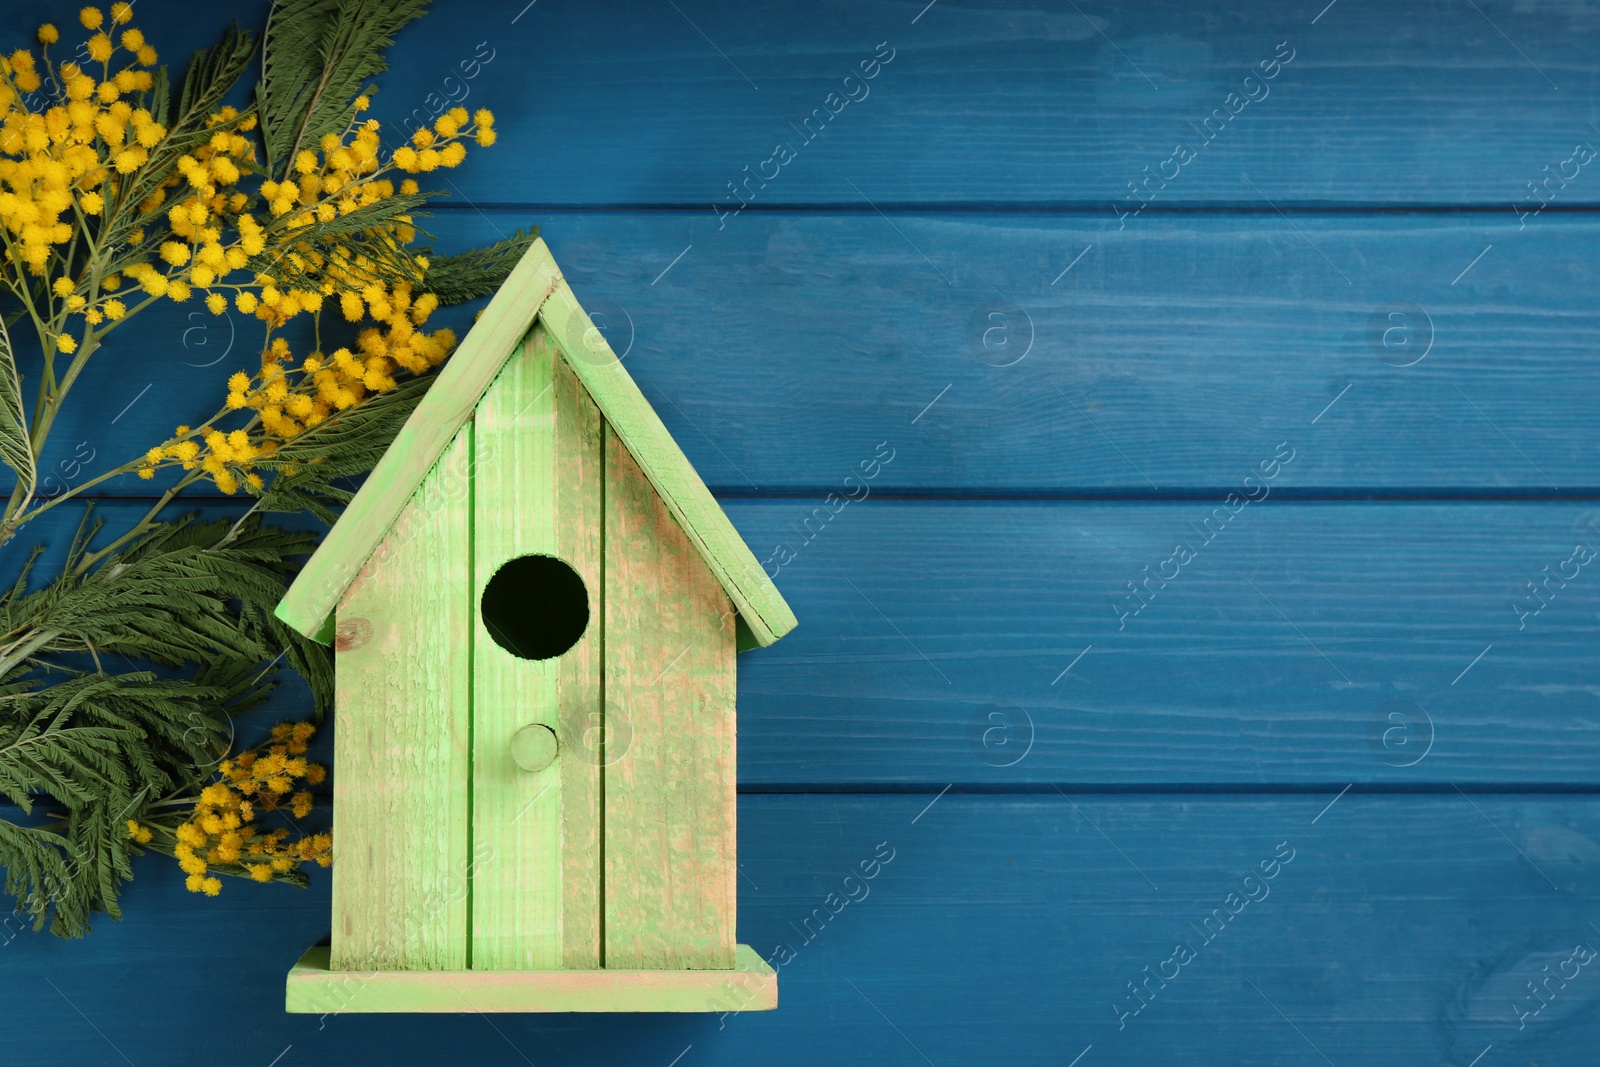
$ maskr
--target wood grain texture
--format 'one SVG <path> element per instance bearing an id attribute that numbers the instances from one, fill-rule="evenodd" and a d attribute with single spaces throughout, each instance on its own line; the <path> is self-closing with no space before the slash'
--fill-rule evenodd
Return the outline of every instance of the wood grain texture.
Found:
<path id="1" fill-rule="evenodd" d="M 630 968 L 727 968 L 733 966 L 736 894 L 735 716 L 736 681 L 734 616 L 732 603 L 609 423 L 605 430 L 605 691 L 607 726 L 604 793 L 605 873 L 604 966 Z"/>
<path id="2" fill-rule="evenodd" d="M 778 577 L 806 624 L 781 646 L 740 656 L 740 777 L 745 787 L 868 786 L 885 782 L 1003 786 L 1073 782 L 1167 788 L 1184 783 L 1248 787 L 1376 784 L 1600 785 L 1600 724 L 1591 651 L 1600 639 L 1600 572 L 1568 562 L 1580 543 L 1600 552 L 1600 510 L 1591 503 L 1305 503 L 1269 500 L 1245 507 L 1220 527 L 1212 512 L 1222 501 L 1136 503 L 876 501 L 853 504 L 824 523 L 813 517 L 821 501 L 730 502 L 729 512 L 758 552 L 785 543 L 797 552 Z M 1195 550 L 1189 564 L 1170 564 L 1179 542 Z"/>
<path id="3" fill-rule="evenodd" d="M 560 283 L 560 272 L 542 239 L 530 247 L 357 494 L 278 606 L 277 615 L 311 637 L 318 631 L 330 605 L 403 504 L 405 494 L 424 475 L 482 395 L 527 328 L 540 316 L 571 368 L 617 433 L 622 437 L 720 582 L 726 587 L 759 644 L 771 644 L 795 625 L 795 618 L 726 519 L 700 479 L 571 292 Z"/>
<path id="4" fill-rule="evenodd" d="M 407 130 L 456 102 L 494 108 L 501 139 L 438 184 L 459 204 L 684 204 L 709 235 L 722 211 L 754 197 L 729 230 L 766 203 L 842 204 L 871 213 L 867 204 L 1086 203 L 1111 218 L 1111 204 L 1168 158 L 1177 141 L 1199 142 L 1198 128 L 1283 41 L 1296 56 L 1160 194 L 1156 204 L 1267 206 L 1244 176 L 1274 201 L 1375 205 L 1481 203 L 1503 211 L 1591 131 L 1593 10 L 1581 0 L 1520 5 L 1510 0 L 1422 0 L 1395 6 L 1314 3 L 1302 7 L 1257 0 L 1217 7 L 1170 0 L 1042 6 L 1018 0 L 971 6 L 901 0 L 868 5 L 784 0 L 752 15 L 738 0 L 632 9 L 625 20 L 596 20 L 584 8 L 526 7 L 526 0 L 486 0 L 467 6 L 446 5 L 399 33 L 373 112 L 387 132 Z M 141 24 L 174 62 L 214 43 L 230 17 L 259 27 L 268 5 L 256 0 L 202 13 L 178 0 L 143 1 Z M 63 21 L 52 0 L 19 0 L 11 5 L 18 47 L 43 21 Z M 1556 202 L 1596 204 L 1600 187 L 1586 167 Z M 845 83 L 882 43 L 895 57 L 866 83 Z M 557 39 L 570 45 L 541 55 L 537 85 L 528 78 L 527 51 Z M 774 177 L 773 152 L 781 141 L 797 153 Z"/>
<path id="5" fill-rule="evenodd" d="M 613 350 L 565 284 L 557 285 L 542 309 L 541 318 L 572 369 L 603 413 L 610 431 L 621 440 L 674 519 L 733 602 L 757 644 L 770 646 L 797 624 L 793 613 L 726 517 Z"/>
<path id="6" fill-rule="evenodd" d="M 1155 219 L 1121 234 L 1081 215 L 893 215 L 912 247 L 878 215 L 795 214 L 746 216 L 711 243 L 700 241 L 652 287 L 651 283 L 690 240 L 671 213 L 565 213 L 546 233 L 568 279 L 689 461 L 717 496 L 861 491 L 862 465 L 885 440 L 898 456 L 869 481 L 868 491 L 958 495 L 1191 494 L 1235 486 L 1281 439 L 1304 447 L 1279 484 L 1323 494 L 1599 495 L 1600 384 L 1592 355 L 1600 314 L 1585 294 L 1600 289 L 1600 221 L 1548 212 L 1520 232 L 1511 213 L 1269 217 L 1207 216 Z M 162 301 L 140 318 L 148 332 L 115 337 L 126 357 L 105 365 L 106 388 L 75 399 L 58 421 L 56 464 L 86 440 L 108 462 L 122 454 L 105 428 L 152 381 L 151 391 L 115 424 L 132 441 L 158 440 L 179 417 L 196 424 L 214 411 L 232 360 L 201 371 L 230 341 L 226 320 L 186 321 L 183 308 Z M 527 211 L 489 211 L 487 219 L 453 213 L 429 222 L 453 243 L 486 242 L 540 217 Z M 1435 340 L 1425 359 L 1405 369 L 1383 361 L 1401 355 L 1373 342 L 1374 315 L 1410 303 L 1391 342 Z M 203 325 L 192 346 L 172 359 L 171 340 Z M 107 491 L 145 493 L 151 485 L 130 476 Z"/>
<path id="7" fill-rule="evenodd" d="M 430 469 L 445 452 L 524 333 L 559 275 L 540 241 L 509 275 L 391 444 L 275 610 L 280 620 L 312 637 Z"/>
<path id="8" fill-rule="evenodd" d="M 328 968 L 326 948 L 312 948 L 290 972 L 287 981 L 287 1011 L 302 1014 L 348 1013 L 575 1012 L 738 1012 L 771 1010 L 777 1006 L 778 994 L 775 970 L 747 945 L 739 945 L 732 970 L 599 970 L 385 972 L 359 976 L 359 981 Z"/>
<path id="9" fill-rule="evenodd" d="M 1544 215 L 1521 232 L 1510 215 L 1212 216 L 1152 219 L 1123 233 L 1083 216 L 962 214 L 852 215 L 758 215 L 693 248 L 654 287 L 649 284 L 686 242 L 677 219 L 657 215 L 565 217 L 552 240 L 571 286 L 601 310 L 627 367 L 704 479 L 719 494 L 760 495 L 799 490 L 861 495 L 862 465 L 885 440 L 898 456 L 870 480 L 869 490 L 958 496 L 1189 493 L 1231 489 L 1285 438 L 1302 449 L 1278 485 L 1306 491 L 1597 494 L 1600 388 L 1591 357 L 1600 315 L 1582 295 L 1600 285 L 1600 224 L 1590 217 Z M 697 331 L 715 320 L 715 344 Z"/>
<path id="10" fill-rule="evenodd" d="M 774 961 L 783 995 L 780 1011 L 695 1019 L 496 1017 L 494 1029 L 468 1012 L 414 1018 L 331 1013 L 321 1018 L 283 1014 L 284 973 L 327 926 L 327 889 L 226 892 L 199 910 L 172 864 L 145 864 L 125 899 L 129 920 L 103 924 L 80 946 L 22 932 L 9 942 L 1 985 L 31 1062 L 50 1067 L 120 1061 L 107 1039 L 135 1063 L 266 1062 L 283 1051 L 320 1063 L 452 1062 L 573 1064 L 668 1063 L 679 1054 L 712 1067 L 760 1062 L 811 1067 L 821 1060 L 922 1064 L 907 1039 L 941 1067 L 980 1067 L 998 1062 L 1061 1067 L 1093 1043 L 1081 1064 L 1207 1061 L 1261 1067 L 1321 1061 L 1293 1028 L 1297 1027 L 1337 1065 L 1467 1064 L 1493 1042 L 1485 1063 L 1582 1066 L 1600 1035 L 1600 989 L 1590 964 L 1520 1030 L 1512 1004 L 1531 1000 L 1524 983 L 1599 936 L 1587 926 L 1600 906 L 1600 802 L 1594 795 L 1373 795 L 1357 787 L 1331 805 L 1338 788 L 1302 796 L 1085 796 L 1064 785 L 1068 796 L 937 796 L 741 796 L 741 940 Z M 1198 928 L 1285 841 L 1296 855 L 1190 964 L 1120 1031 L 1111 1006 Z M 160 974 L 164 995 L 233 1027 L 179 1027 L 127 991 L 128 973 Z M 213 959 L 172 952 L 173 938 L 235 939 L 244 931 L 254 947 L 229 981 L 219 981 Z M 1053 1010 L 1043 1013 L 1022 983 L 1047 985 Z"/>
<path id="11" fill-rule="evenodd" d="M 473 421 L 474 472 L 473 491 L 473 845 L 490 858 L 474 877 L 471 968 L 482 970 L 532 970 L 599 966 L 599 771 L 594 760 L 585 759 L 580 739 L 600 715 L 601 655 L 604 643 L 600 617 L 602 464 L 599 415 L 540 329 L 536 329 L 512 356 L 483 398 Z M 492 638 L 476 599 L 502 565 L 523 555 L 549 555 L 564 561 L 581 576 L 590 596 L 590 625 L 574 646 L 556 659 L 528 660 L 514 656 Z M 519 769 L 511 757 L 511 742 L 518 729 L 539 723 L 554 730 L 563 749 L 554 764 L 533 774 Z"/>
<path id="12" fill-rule="evenodd" d="M 468 897 L 473 862 L 468 829 L 470 666 L 470 529 L 466 504 L 470 444 L 464 435 L 450 445 L 344 596 L 337 610 L 335 731 L 339 739 L 332 774 L 339 860 L 334 869 L 332 966 L 339 971 L 463 968 L 466 964 Z"/>
<path id="13" fill-rule="evenodd" d="M 1155 204 L 1251 206 L 1271 213 L 1265 201 L 1394 204 L 1485 203 L 1504 211 L 1579 141 L 1597 142 L 1585 94 L 1593 90 L 1593 9 L 1579 0 L 1525 6 L 1508 0 L 1420 0 L 1402 5 L 1325 4 L 1286 5 L 1260 0 L 1217 6 L 1163 0 L 1040 5 L 1019 0 L 968 6 L 913 0 L 872 4 L 783 2 L 752 14 L 737 0 L 642 8 L 617 21 L 592 19 L 581 9 L 523 9 L 526 0 L 494 0 L 473 6 L 470 17 L 427 21 L 399 36 L 395 68 L 418 71 L 415 87 L 375 99 L 375 113 L 389 124 L 454 94 L 495 108 L 504 154 L 451 173 L 464 198 L 478 204 L 685 204 L 715 233 L 720 211 L 751 203 L 729 230 L 767 203 L 844 204 L 871 214 L 869 205 L 1082 202 L 1112 218 L 1111 202 L 1131 197 L 1126 184 L 1160 172 L 1180 141 L 1199 155 L 1155 192 Z M 520 55 L 541 41 L 567 41 L 571 48 L 540 60 L 540 86 L 530 87 Z M 1594 205 L 1600 185 L 1585 167 L 1558 199 Z M 1294 57 L 1265 85 L 1244 83 L 1280 46 Z M 863 82 L 859 65 L 880 52 L 894 58 Z M 569 154 L 530 146 L 581 144 L 585 152 Z M 529 146 L 510 164 L 504 145 Z M 793 160 L 773 159 L 779 144 L 791 147 Z"/>
<path id="14" fill-rule="evenodd" d="M 393 134 L 406 112 L 457 101 L 496 110 L 501 140 L 454 171 L 427 227 L 450 252 L 540 223 L 587 310 L 762 560 L 780 540 L 805 542 L 776 580 L 808 624 L 781 645 L 742 657 L 745 786 L 806 793 L 741 797 L 740 935 L 781 963 L 785 1010 L 723 1018 L 284 1016 L 283 974 L 329 927 L 329 878 L 302 893 L 239 884 L 200 902 L 164 858 L 137 860 L 123 923 L 100 922 L 88 943 L 4 931 L 8 1058 L 48 1067 L 99 1062 L 613 1064 L 1159 1064 L 1590 1065 L 1600 1034 L 1592 963 L 1525 1021 L 1514 1010 L 1580 940 L 1600 945 L 1593 600 L 1588 569 L 1518 631 L 1510 599 L 1569 555 L 1599 491 L 1594 301 L 1600 172 L 1587 165 L 1536 218 L 1517 219 L 1529 189 L 1594 131 L 1594 6 L 1574 0 L 1425 0 L 1412 4 L 956 3 L 631 5 L 622 19 L 574 5 L 442 2 L 399 39 L 374 110 Z M 62 414 L 41 474 L 93 447 L 92 475 L 209 416 L 259 341 L 256 322 L 160 303 L 123 331 Z M 1252 505 L 1122 632 L 1103 599 L 1170 548 L 1282 440 L 1301 449 L 1265 505 Z M 1280 41 L 1295 60 L 1122 229 L 1117 207 Z M 1117 1005 L 1283 841 L 1298 850 L 1290 866 L 1119 1030 Z M 734 215 L 734 191 L 881 40 L 896 58 Z M 145 0 L 139 22 L 169 63 L 213 42 L 228 17 L 259 26 L 266 0 L 212 12 Z M 1386 364 L 1372 319 L 1412 304 L 1431 320 L 1436 345 L 1413 367 Z M 1388 700 L 1410 700 L 1431 714 L 1437 742 L 1413 767 L 1383 743 Z M 814 510 L 857 484 L 880 441 L 897 451 L 859 500 L 823 523 Z M 60 5 L 11 4 L 10 52 Z M 1035 347 L 1011 367 L 982 337 L 1017 339 L 1020 307 Z M 21 538 L 64 543 L 77 516 L 63 506 Z M 291 682 L 264 715 L 303 717 L 309 697 Z M 144 504 L 108 498 L 98 512 L 117 530 Z M 174 1026 L 171 1005 L 228 1026 Z M 131 479 L 100 487 L 112 496 L 160 489 Z M 236 945 L 227 962 L 179 946 Z M 1281 507 L 1293 490 L 1337 499 Z M 958 499 L 885 505 L 890 493 Z M 896 858 L 865 879 L 881 844 Z"/>
<path id="15" fill-rule="evenodd" d="M 738 778 L 745 789 L 1047 788 L 1049 783 L 1164 790 L 1177 786 L 1297 791 L 1321 787 L 1559 789 L 1600 787 L 1600 749 L 1590 652 L 1600 640 L 1600 574 L 1588 566 L 1519 631 L 1513 602 L 1569 558 L 1578 540 L 1600 548 L 1587 523 L 1600 524 L 1600 509 L 1584 503 L 1302 502 L 1251 504 L 1121 631 L 1110 606 L 1206 517 L 1218 501 L 1147 503 L 884 501 L 874 498 L 847 507 L 807 543 L 798 534 L 821 500 L 726 501 L 734 525 L 764 556 L 781 541 L 801 550 L 778 577 L 806 624 L 778 646 L 739 655 Z M 1410 701 L 1427 713 L 1437 739 L 1426 757 L 1408 768 L 1406 745 L 1426 741 L 1426 724 L 1413 708 L 1411 726 L 1383 742 L 1391 701 Z M 56 568 L 77 520 L 64 506 L 29 529 L 51 547 L 39 573 Z M 310 696 L 291 681 L 265 716 L 304 717 Z M 143 514 L 140 502 L 104 501 L 96 510 L 112 529 Z M 1295 626 L 1357 684 L 1348 686 Z"/>

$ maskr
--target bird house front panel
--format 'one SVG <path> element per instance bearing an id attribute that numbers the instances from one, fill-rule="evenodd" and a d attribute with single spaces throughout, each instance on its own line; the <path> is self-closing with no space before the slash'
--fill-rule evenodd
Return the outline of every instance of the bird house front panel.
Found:
<path id="1" fill-rule="evenodd" d="M 735 608 L 703 558 L 540 323 L 519 344 L 338 607 L 336 772 L 347 862 L 336 866 L 332 966 L 339 969 L 529 971 L 602 969 L 727 969 L 735 966 Z"/>
<path id="2" fill-rule="evenodd" d="M 346 845 L 333 877 L 332 968 L 358 971 L 465 968 L 470 865 L 469 781 L 471 588 L 471 526 L 465 504 L 470 482 L 470 441 L 460 436 L 452 442 L 345 595 L 339 608 L 336 635 L 336 735 L 334 796 Z"/>
<path id="3" fill-rule="evenodd" d="M 474 626 L 472 666 L 472 839 L 481 863 L 473 871 L 470 958 L 473 968 L 517 970 L 600 966 L 601 790 L 597 737 L 602 721 L 603 624 L 598 612 L 602 581 L 602 493 L 601 423 L 598 410 L 541 328 L 533 330 L 479 402 L 471 427 Z"/>
<path id="4" fill-rule="evenodd" d="M 605 964 L 649 968 L 729 968 L 734 965 L 736 897 L 736 775 L 735 771 L 736 619 L 729 599 L 620 439 L 606 432 L 605 547 L 606 702 L 611 744 L 605 767 Z"/>

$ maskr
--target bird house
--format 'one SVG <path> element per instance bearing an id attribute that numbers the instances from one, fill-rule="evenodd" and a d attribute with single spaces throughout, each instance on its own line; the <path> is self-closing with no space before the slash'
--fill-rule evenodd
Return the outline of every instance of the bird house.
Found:
<path id="1" fill-rule="evenodd" d="M 334 789 L 337 859 L 333 867 L 331 944 L 310 949 L 287 977 L 289 1012 L 564 1011 L 728 1011 L 776 1006 L 776 974 L 753 950 L 736 942 L 735 652 L 773 643 L 796 624 L 789 608 L 574 296 L 542 241 L 533 243 L 276 609 L 293 629 L 334 644 L 336 671 Z"/>

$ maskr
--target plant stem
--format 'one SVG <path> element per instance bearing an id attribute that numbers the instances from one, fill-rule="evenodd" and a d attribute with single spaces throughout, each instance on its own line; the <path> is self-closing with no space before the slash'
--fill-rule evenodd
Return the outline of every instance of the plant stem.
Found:
<path id="1" fill-rule="evenodd" d="M 12 529 L 18 528 L 54 507 L 107 480 L 135 470 L 140 461 L 135 460 L 86 481 L 48 500 L 17 518 L 9 524 Z"/>
<path id="2" fill-rule="evenodd" d="M 201 476 L 202 471 L 196 470 L 187 473 L 175 484 L 164 492 L 140 520 L 124 534 L 106 546 L 84 556 L 74 571 L 74 576 L 81 576 L 97 563 L 129 542 L 149 531 L 155 524 L 154 519 L 181 490 Z"/>
<path id="3" fill-rule="evenodd" d="M 0 677 L 5 677 L 12 669 L 25 660 L 40 648 L 60 635 L 60 630 L 34 630 L 31 634 L 12 642 L 0 654 Z"/>

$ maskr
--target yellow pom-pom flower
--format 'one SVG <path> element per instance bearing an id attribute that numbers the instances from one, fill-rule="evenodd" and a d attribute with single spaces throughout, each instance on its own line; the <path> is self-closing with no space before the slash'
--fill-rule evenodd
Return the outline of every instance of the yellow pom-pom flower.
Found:
<path id="1" fill-rule="evenodd" d="M 103 14 L 97 7 L 86 6 L 79 12 L 79 21 L 84 28 L 92 30 L 96 29 L 103 23 Z"/>
<path id="2" fill-rule="evenodd" d="M 130 174 L 144 164 L 148 158 L 146 150 L 142 147 L 134 146 L 117 153 L 113 160 L 114 167 L 120 174 Z"/>

